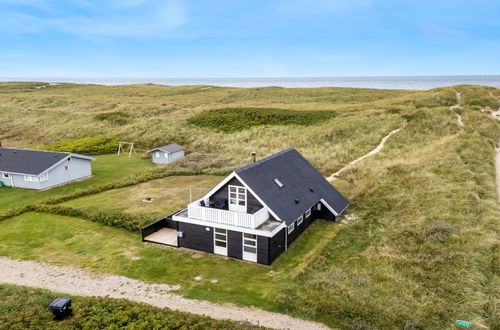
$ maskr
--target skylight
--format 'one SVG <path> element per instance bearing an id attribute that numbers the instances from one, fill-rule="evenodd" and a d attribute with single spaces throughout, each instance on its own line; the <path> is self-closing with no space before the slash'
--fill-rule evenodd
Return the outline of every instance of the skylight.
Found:
<path id="1" fill-rule="evenodd" d="M 282 188 L 284 186 L 282 182 L 277 178 L 274 178 L 273 180 L 276 185 L 280 188 Z"/>

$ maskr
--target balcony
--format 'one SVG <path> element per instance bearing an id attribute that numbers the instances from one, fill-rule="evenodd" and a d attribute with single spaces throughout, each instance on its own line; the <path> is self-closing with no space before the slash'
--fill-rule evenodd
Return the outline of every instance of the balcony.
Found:
<path id="1" fill-rule="evenodd" d="M 200 201 L 188 204 L 188 217 L 194 219 L 210 222 L 228 225 L 248 228 L 255 229 L 267 220 L 269 219 L 269 213 L 265 207 L 253 214 L 233 212 L 228 210 L 209 207 L 198 205 Z"/>

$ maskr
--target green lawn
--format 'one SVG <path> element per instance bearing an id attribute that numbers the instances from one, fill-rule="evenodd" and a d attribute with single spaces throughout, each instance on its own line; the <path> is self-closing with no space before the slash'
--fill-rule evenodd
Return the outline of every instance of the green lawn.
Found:
<path id="1" fill-rule="evenodd" d="M 40 191 L 26 189 L 5 187 L 0 189 L 0 212 L 17 207 L 27 205 L 45 199 L 65 195 L 80 189 L 85 189 L 97 184 L 101 184 L 113 182 L 135 174 L 141 174 L 157 167 L 157 165 L 152 164 L 149 159 L 144 159 L 137 155 L 130 158 L 124 157 L 118 157 L 114 154 L 109 155 L 100 155 L 92 164 L 93 176 L 88 179 L 53 188 L 48 190 Z"/>
<path id="2" fill-rule="evenodd" d="M 143 216 L 149 219 L 157 219 L 172 213 L 180 209 L 185 208 L 190 199 L 190 188 L 193 200 L 201 197 L 220 182 L 224 178 L 220 176 L 197 175 L 199 176 L 173 176 L 155 180 L 128 187 L 106 191 L 101 193 L 87 196 L 62 203 L 61 205 L 81 209 L 88 212 L 104 212 L 108 211 L 117 212 L 124 212 L 131 215 L 138 215 Z M 145 197 L 150 197 L 155 200 L 150 203 L 142 202 Z"/>
<path id="3" fill-rule="evenodd" d="M 324 221 L 316 221 L 271 267 L 189 250 L 166 247 L 159 245 L 141 243 L 141 235 L 76 218 L 34 213 L 26 213 L 20 216 L 8 219 L 0 222 L 0 255 L 21 259 L 38 260 L 63 265 L 70 265 L 95 270 L 99 272 L 116 274 L 157 283 L 178 284 L 182 286 L 180 293 L 188 297 L 223 302 L 230 302 L 241 305 L 250 305 L 277 311 L 276 298 L 281 289 L 302 272 L 314 256 L 332 240 L 343 225 Z M 194 276 L 202 276 L 203 280 L 195 281 Z M 217 279 L 219 283 L 211 283 L 210 279 Z M 132 257 L 141 257 L 137 261 Z"/>

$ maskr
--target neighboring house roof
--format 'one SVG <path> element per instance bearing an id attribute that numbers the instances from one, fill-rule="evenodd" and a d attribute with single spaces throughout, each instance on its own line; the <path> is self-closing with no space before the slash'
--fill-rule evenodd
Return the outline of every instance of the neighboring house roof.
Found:
<path id="1" fill-rule="evenodd" d="M 185 148 L 177 144 L 170 144 L 168 145 L 152 149 L 146 152 L 148 153 L 155 152 L 153 151 L 159 150 L 164 152 L 171 153 L 181 151 Z"/>
<path id="2" fill-rule="evenodd" d="M 336 189 L 294 148 L 290 148 L 244 167 L 235 171 L 236 175 L 242 179 L 249 187 L 276 215 L 288 225 L 293 222 L 319 201 L 324 200 L 337 214 L 341 214 L 349 204 L 348 200 Z M 274 181 L 278 178 L 278 183 Z"/>
<path id="3" fill-rule="evenodd" d="M 14 148 L 6 148 L 0 147 L 0 171 L 4 172 L 34 175 L 38 175 L 53 167 L 70 156 L 73 158 L 79 158 L 89 160 L 95 160 L 95 157 L 86 156 L 77 154 L 61 152 L 46 151 Z"/>

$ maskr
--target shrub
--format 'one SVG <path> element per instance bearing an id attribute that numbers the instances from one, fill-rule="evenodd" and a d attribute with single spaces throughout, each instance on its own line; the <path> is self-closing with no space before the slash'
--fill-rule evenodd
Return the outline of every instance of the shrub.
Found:
<path id="1" fill-rule="evenodd" d="M 117 149 L 119 140 L 115 137 L 99 136 L 95 136 L 93 137 L 84 137 L 72 139 L 62 140 L 57 143 L 57 144 L 46 146 L 45 149 L 48 150 L 86 154 L 93 155 L 107 154 L 115 152 Z"/>
<path id="2" fill-rule="evenodd" d="M 257 126 L 268 125 L 301 125 L 306 126 L 315 124 L 335 117 L 335 111 L 304 111 L 280 109 L 268 108 L 226 108 L 206 111 L 188 119 L 188 123 L 203 127 L 211 128 L 225 132 L 234 132 Z"/>

